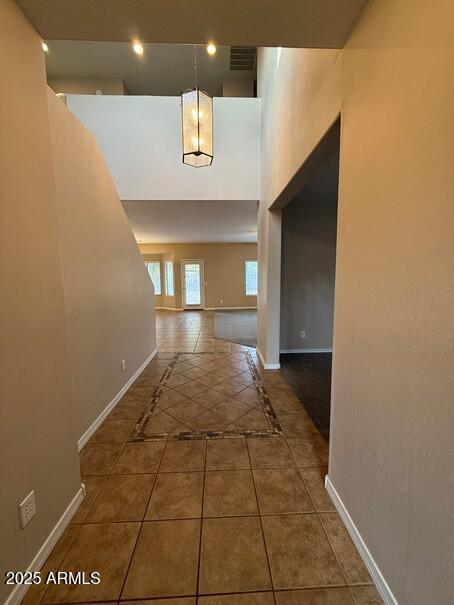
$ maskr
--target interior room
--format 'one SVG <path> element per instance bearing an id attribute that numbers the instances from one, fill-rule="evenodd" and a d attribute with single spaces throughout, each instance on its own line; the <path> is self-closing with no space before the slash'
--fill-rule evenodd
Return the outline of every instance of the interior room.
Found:
<path id="1" fill-rule="evenodd" d="M 449 605 L 454 591 L 452 531 L 454 391 L 453 379 L 454 154 L 453 5 L 442 0 L 250 0 L 234 1 L 0 0 L 0 321 L 1 327 L 0 518 L 1 604 L 16 605 Z"/>

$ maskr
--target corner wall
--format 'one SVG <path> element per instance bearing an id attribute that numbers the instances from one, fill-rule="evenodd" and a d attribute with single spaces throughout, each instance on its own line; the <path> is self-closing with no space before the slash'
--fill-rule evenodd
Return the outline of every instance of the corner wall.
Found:
<path id="1" fill-rule="evenodd" d="M 0 557 L 2 575 L 6 570 L 25 571 L 81 487 L 76 432 L 74 426 L 63 277 L 61 267 L 59 224 L 48 119 L 44 61 L 41 40 L 12 0 L 0 0 L 0 64 L 1 84 L 0 107 L 0 283 L 1 362 L 0 367 L 0 481 L 1 487 L 0 522 Z M 36 515 L 23 530 L 20 525 L 18 505 L 31 491 L 35 491 Z M 4 602 L 12 588 L 1 581 L 0 601 Z"/>
<path id="2" fill-rule="evenodd" d="M 258 95 L 261 101 L 261 147 L 260 151 L 261 171 L 261 184 L 258 229 L 259 284 L 257 346 L 267 367 L 279 367 L 280 335 L 281 239 L 281 211 L 273 206 L 319 142 L 339 116 L 341 103 L 341 63 L 339 50 L 260 48 L 258 54 Z"/>
<path id="3" fill-rule="evenodd" d="M 327 130 L 335 98 L 342 113 L 335 308 L 331 436 L 329 477 L 389 587 L 388 602 L 393 602 L 391 592 L 400 605 L 444 605 L 451 602 L 454 592 L 452 542 L 451 537 L 454 451 L 451 443 L 454 420 L 453 346 L 454 336 L 454 220 L 452 159 L 454 155 L 454 87 L 451 75 L 454 56 L 452 33 L 454 6 L 441 0 L 371 0 L 342 54 L 342 66 L 335 89 L 326 86 L 328 73 L 321 63 L 318 75 L 310 69 L 316 67 L 318 51 L 282 49 L 279 67 L 273 73 L 272 64 L 279 65 L 278 49 L 262 51 L 262 111 L 270 132 L 262 165 L 265 181 L 261 206 L 272 204 L 292 176 L 294 163 L 303 161 L 318 139 L 311 135 L 314 124 Z M 269 236 L 259 230 L 259 258 L 266 258 Z M 281 88 L 282 104 L 268 104 L 269 88 Z M 259 305 L 259 320 L 269 314 L 266 301 Z M 282 157 L 276 168 L 271 152 L 274 147 Z M 273 272 L 267 264 L 261 268 L 272 279 Z M 292 108 L 298 106 L 301 112 L 297 121 Z"/>
<path id="4" fill-rule="evenodd" d="M 59 212 L 59 221 L 73 392 L 77 435 L 79 439 L 156 347 L 153 288 L 122 206 L 103 158 L 93 137 L 79 122 L 60 99 L 49 88 L 47 94 L 56 192 Z M 126 360 L 126 371 L 121 370 L 121 359 Z"/>

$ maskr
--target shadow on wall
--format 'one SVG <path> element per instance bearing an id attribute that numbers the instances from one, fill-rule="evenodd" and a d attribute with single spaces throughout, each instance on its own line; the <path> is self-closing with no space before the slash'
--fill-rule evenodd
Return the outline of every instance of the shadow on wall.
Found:
<path id="1" fill-rule="evenodd" d="M 47 94 L 61 245 L 73 394 L 77 435 L 80 440 L 129 379 L 156 349 L 154 298 L 152 285 L 144 266 L 142 258 L 103 157 L 94 138 L 49 88 Z"/>
<path id="2" fill-rule="evenodd" d="M 282 272 L 281 295 L 281 352 L 299 352 L 305 349 L 309 352 L 332 350 L 337 226 L 337 197 L 339 173 L 339 156 L 336 152 L 313 177 L 311 181 L 283 210 L 282 223 Z"/>
<path id="3" fill-rule="evenodd" d="M 316 425 L 325 438 L 329 438 L 330 419 L 331 379 L 336 251 L 339 168 L 339 128 L 336 124 L 330 131 L 302 169 L 308 182 L 283 209 L 282 218 L 281 329 L 281 366 L 285 376 L 293 387 Z"/>

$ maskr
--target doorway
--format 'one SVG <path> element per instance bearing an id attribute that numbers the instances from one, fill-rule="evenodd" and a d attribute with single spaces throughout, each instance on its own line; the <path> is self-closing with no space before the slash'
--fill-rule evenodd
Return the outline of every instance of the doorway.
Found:
<path id="1" fill-rule="evenodd" d="M 182 291 L 183 309 L 204 309 L 204 263 L 203 259 L 181 259 L 182 283 Z"/>
<path id="2" fill-rule="evenodd" d="M 283 374 L 292 386 L 321 434 L 328 440 L 330 425 L 333 334 L 338 200 L 340 125 L 336 123 L 309 159 L 301 185 L 282 210 L 281 293 L 280 360 Z"/>

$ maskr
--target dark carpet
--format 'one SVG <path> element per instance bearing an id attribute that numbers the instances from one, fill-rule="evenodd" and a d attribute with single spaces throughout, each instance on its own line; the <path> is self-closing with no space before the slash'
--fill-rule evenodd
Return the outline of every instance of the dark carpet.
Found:
<path id="1" fill-rule="evenodd" d="M 215 311 L 213 333 L 214 337 L 220 339 L 252 347 L 256 346 L 257 310 L 229 310 L 225 311 Z"/>
<path id="2" fill-rule="evenodd" d="M 304 354 L 281 354 L 280 360 L 282 373 L 293 388 L 322 435 L 329 440 L 331 380 L 332 358 L 332 353 L 306 353 Z"/>

